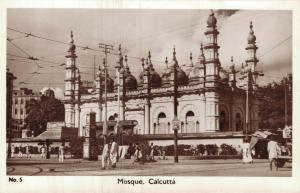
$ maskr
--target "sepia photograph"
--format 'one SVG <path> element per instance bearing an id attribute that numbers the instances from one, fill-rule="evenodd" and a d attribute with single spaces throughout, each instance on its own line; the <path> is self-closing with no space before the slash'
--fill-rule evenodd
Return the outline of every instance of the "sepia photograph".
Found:
<path id="1" fill-rule="evenodd" d="M 175 180 L 158 176 L 283 177 L 292 177 L 293 150 L 293 119 L 293 71 L 292 67 L 293 51 L 293 14 L 291 10 L 204 9 L 103 9 L 7 8 L 6 43 L 6 176 L 124 176 L 117 179 L 117 184 L 139 184 L 145 181 L 127 179 L 126 176 L 156 176 L 144 182 L 151 184 L 174 184 Z"/>

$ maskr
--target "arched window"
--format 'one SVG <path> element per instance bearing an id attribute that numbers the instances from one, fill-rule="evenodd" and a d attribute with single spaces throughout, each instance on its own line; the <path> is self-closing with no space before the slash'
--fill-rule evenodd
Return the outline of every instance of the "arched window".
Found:
<path id="1" fill-rule="evenodd" d="M 113 115 L 112 115 L 107 119 L 110 121 L 111 121 L 115 120 L 115 116 Z"/>
<path id="2" fill-rule="evenodd" d="M 158 119 L 161 118 L 166 118 L 166 117 L 165 113 L 161 112 L 160 114 L 159 112 Z"/>

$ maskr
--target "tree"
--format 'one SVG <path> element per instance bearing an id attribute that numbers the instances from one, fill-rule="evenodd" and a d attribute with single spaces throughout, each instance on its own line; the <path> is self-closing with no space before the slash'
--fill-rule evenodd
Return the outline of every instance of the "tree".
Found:
<path id="1" fill-rule="evenodd" d="M 42 95 L 39 100 L 31 99 L 26 105 L 26 110 L 28 113 L 28 115 L 25 120 L 26 127 L 33 131 L 34 132 L 34 136 L 36 136 L 40 134 L 46 130 L 47 122 L 56 121 L 64 121 L 64 106 L 62 102 L 54 97 L 55 96 Z"/>
<path id="2" fill-rule="evenodd" d="M 285 125 L 285 90 L 287 95 L 287 110 L 288 118 L 287 122 L 290 126 L 292 122 L 292 99 L 291 82 L 288 82 L 284 79 L 279 82 L 274 82 L 262 87 L 258 89 L 259 98 L 261 99 L 259 115 L 261 119 L 259 125 L 260 128 L 263 129 L 277 130 L 279 128 L 283 128 Z"/>

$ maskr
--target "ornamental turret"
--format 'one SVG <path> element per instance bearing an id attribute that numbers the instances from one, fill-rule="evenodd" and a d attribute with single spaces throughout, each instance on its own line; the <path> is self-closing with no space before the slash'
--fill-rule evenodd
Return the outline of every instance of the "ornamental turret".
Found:
<path id="1" fill-rule="evenodd" d="M 229 68 L 229 84 L 232 88 L 236 88 L 236 75 L 237 71 L 236 71 L 234 62 L 233 61 L 233 56 L 231 56 L 231 64 Z"/>

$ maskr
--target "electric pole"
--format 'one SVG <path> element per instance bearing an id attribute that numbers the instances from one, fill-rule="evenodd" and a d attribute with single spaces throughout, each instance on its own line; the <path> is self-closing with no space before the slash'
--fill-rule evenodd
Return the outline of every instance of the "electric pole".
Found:
<path id="1" fill-rule="evenodd" d="M 107 128 L 107 54 L 111 52 L 113 49 L 113 45 L 106 44 L 100 43 L 99 44 L 99 48 L 103 49 L 105 54 L 105 57 L 103 61 L 104 69 L 105 80 L 104 81 L 104 91 L 105 95 L 104 99 L 105 105 L 105 114 L 103 128 L 104 144 L 104 146 L 106 142 Z"/>

